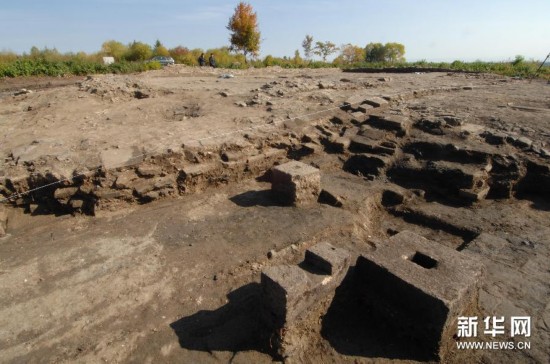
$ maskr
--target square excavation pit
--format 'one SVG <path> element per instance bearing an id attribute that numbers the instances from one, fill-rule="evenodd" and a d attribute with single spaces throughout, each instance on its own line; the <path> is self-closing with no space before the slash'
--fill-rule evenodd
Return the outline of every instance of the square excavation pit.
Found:
<path id="1" fill-rule="evenodd" d="M 375 315 L 381 315 L 393 329 L 422 346 L 422 350 L 444 361 L 446 353 L 453 347 L 453 337 L 456 333 L 458 317 L 467 314 L 476 308 L 478 292 L 483 274 L 483 266 L 478 260 L 408 231 L 403 231 L 389 239 L 386 244 L 378 246 L 375 251 L 363 254 L 358 258 L 355 272 L 361 298 L 366 305 L 371 307 Z"/>
<path id="2" fill-rule="evenodd" d="M 272 168 L 272 191 L 276 199 L 282 203 L 288 205 L 300 206 L 315 203 L 319 196 L 321 189 L 320 171 L 316 168 L 298 161 L 292 161 Z"/>

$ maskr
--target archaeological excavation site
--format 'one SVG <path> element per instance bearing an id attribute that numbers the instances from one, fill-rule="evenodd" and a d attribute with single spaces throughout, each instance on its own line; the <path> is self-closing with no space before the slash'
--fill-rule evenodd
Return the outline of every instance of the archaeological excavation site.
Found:
<path id="1" fill-rule="evenodd" d="M 176 65 L 139 74 L 57 78 L 0 79 L 0 362 L 11 363 L 341 363 L 437 362 L 448 363 L 549 363 L 550 350 L 550 84 L 542 80 L 527 80 L 480 73 L 446 72 L 371 73 L 364 70 L 266 68 L 242 70 L 209 69 Z"/>

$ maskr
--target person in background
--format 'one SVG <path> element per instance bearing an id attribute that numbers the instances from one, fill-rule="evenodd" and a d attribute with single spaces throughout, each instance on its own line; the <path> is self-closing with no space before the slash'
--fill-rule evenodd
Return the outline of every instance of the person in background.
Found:
<path id="1" fill-rule="evenodd" d="M 209 65 L 214 68 L 216 67 L 216 62 L 214 58 L 214 54 L 213 56 L 212 52 L 209 58 Z"/>
<path id="2" fill-rule="evenodd" d="M 198 58 L 199 66 L 201 66 L 201 67 L 206 65 L 206 61 L 204 55 L 204 53 L 201 53 L 200 57 Z"/>

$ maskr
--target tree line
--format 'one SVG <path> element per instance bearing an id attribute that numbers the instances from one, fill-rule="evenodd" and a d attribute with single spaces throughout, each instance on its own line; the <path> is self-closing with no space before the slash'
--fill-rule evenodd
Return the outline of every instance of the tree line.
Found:
<path id="1" fill-rule="evenodd" d="M 196 65 L 198 57 L 206 50 L 200 49 L 190 49 L 181 45 L 169 49 L 158 39 L 153 46 L 140 41 L 132 41 L 128 45 L 114 39 L 103 42 L 100 51 L 92 54 L 87 54 L 83 52 L 62 54 L 55 49 L 45 48 L 41 51 L 36 47 L 32 47 L 29 54 L 19 56 L 9 52 L 0 52 L 0 63 L 7 63 L 21 58 L 34 61 L 53 62 L 101 62 L 101 58 L 107 56 L 113 57 L 117 63 L 128 62 L 142 62 L 150 59 L 155 56 L 171 56 L 178 64 Z M 256 13 L 250 4 L 243 2 L 239 2 L 226 27 L 230 32 L 228 47 L 209 49 L 205 53 L 213 53 L 219 64 L 226 67 L 246 65 L 250 61 L 247 57 L 252 56 L 252 61 L 257 67 L 259 54 L 261 38 Z M 321 65 L 311 59 L 313 55 L 319 56 L 325 64 L 328 57 L 340 50 L 340 55 L 333 61 L 335 65 L 356 63 L 364 61 L 371 62 L 393 62 L 404 61 L 405 46 L 398 43 L 370 43 L 364 49 L 350 44 L 343 45 L 339 47 L 329 41 L 318 41 L 314 43 L 312 36 L 307 35 L 302 44 L 307 65 Z M 306 65 L 297 49 L 293 58 L 280 58 L 269 55 L 264 58 L 263 63 L 269 65 L 276 63 L 282 64 L 287 63 L 291 66 L 302 66 Z"/>
<path id="2" fill-rule="evenodd" d="M 134 72 L 161 68 L 160 64 L 153 62 L 143 62 L 155 56 L 171 56 L 177 64 L 198 65 L 198 59 L 201 53 L 214 54 L 218 66 L 225 68 L 237 68 L 279 66 L 287 68 L 352 67 L 365 67 L 378 68 L 387 66 L 398 67 L 425 67 L 457 69 L 470 71 L 493 72 L 510 75 L 525 75 L 538 65 L 533 61 L 528 62 L 518 58 L 511 65 L 505 62 L 495 63 L 474 62 L 468 63 L 457 61 L 450 63 L 429 63 L 425 61 L 405 63 L 405 45 L 396 42 L 382 43 L 368 43 L 365 47 L 349 44 L 338 46 L 330 41 L 314 41 L 313 36 L 307 34 L 302 44 L 304 59 L 301 55 L 299 49 L 295 50 L 293 57 L 277 57 L 268 55 L 261 59 L 259 57 L 261 38 L 257 16 L 250 4 L 241 1 L 236 7 L 226 26 L 229 31 L 229 46 L 211 49 L 190 49 L 181 45 L 168 49 L 159 39 L 152 45 L 139 41 L 135 41 L 125 44 L 116 40 L 108 40 L 103 43 L 99 52 L 88 54 L 83 52 L 62 54 L 55 49 L 31 47 L 30 53 L 20 55 L 7 51 L 0 51 L 0 77 L 5 76 L 9 77 L 35 75 L 47 75 L 54 76 L 66 74 L 121 73 Z M 101 59 L 107 55 L 115 58 L 116 64 L 104 65 Z M 549 77 L 550 67 L 543 67 L 540 74 L 544 77 Z M 333 55 L 337 55 L 331 63 L 326 60 Z"/>
<path id="3" fill-rule="evenodd" d="M 339 51 L 340 55 L 332 62 L 338 64 L 348 64 L 364 62 L 388 62 L 392 63 L 399 62 L 404 62 L 405 46 L 402 44 L 393 42 L 384 44 L 380 43 L 369 43 L 364 48 L 350 44 L 345 44 L 340 47 L 329 41 L 322 42 L 318 41 L 314 43 L 313 37 L 307 34 L 303 41 L 302 46 L 306 59 L 311 59 L 312 55 L 320 56 L 325 62 L 327 57 Z"/>

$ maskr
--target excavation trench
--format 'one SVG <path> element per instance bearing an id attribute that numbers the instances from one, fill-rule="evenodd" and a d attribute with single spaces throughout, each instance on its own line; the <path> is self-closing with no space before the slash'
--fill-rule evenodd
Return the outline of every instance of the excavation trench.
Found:
<path id="1" fill-rule="evenodd" d="M 519 157 L 501 152 L 490 143 L 480 145 L 475 141 L 451 139 L 418 133 L 416 128 L 419 124 L 409 117 L 385 111 L 389 102 L 380 98 L 370 98 L 362 103 L 366 108 L 343 106 L 344 110 L 293 131 L 280 133 L 278 137 L 255 144 L 227 144 L 211 148 L 185 148 L 165 154 L 139 158 L 139 163 L 109 170 L 104 167 L 82 173 L 68 181 L 62 180 L 53 173 L 32 173 L 29 177 L 6 178 L 4 194 L 14 198 L 10 200 L 15 206 L 23 208 L 32 214 L 57 214 L 80 213 L 91 215 L 102 209 L 113 209 L 128 203 L 142 204 L 161 199 L 171 198 L 262 176 L 268 180 L 270 167 L 290 159 L 303 160 L 327 171 L 342 170 L 370 181 L 388 180 L 406 189 L 422 192 L 422 197 L 429 201 L 437 201 L 454 206 L 468 206 L 488 198 L 495 199 L 536 196 L 545 200 L 549 197 L 550 175 L 548 164 L 535 158 Z M 442 230 L 464 238 L 466 243 L 475 237 L 475 233 L 390 205 L 388 211 L 411 222 Z M 319 201 L 338 207 L 342 206 L 341 198 L 327 191 L 322 191 Z M 450 129 L 461 133 L 459 126 Z"/>
<path id="2" fill-rule="evenodd" d="M 98 210 L 109 207 L 115 203 L 147 203 L 158 199 L 171 198 L 181 195 L 199 192 L 205 189 L 237 182 L 245 179 L 259 176 L 273 166 L 276 162 L 286 158 L 287 150 L 274 148 L 264 148 L 260 150 L 231 151 L 224 147 L 224 150 L 188 151 L 148 157 L 137 165 L 109 170 L 101 168 L 72 179 L 72 183 L 68 181 L 60 181 L 51 175 L 35 175 L 16 181 L 9 179 L 6 187 L 11 191 L 21 192 L 22 196 L 13 201 L 14 205 L 25 209 L 32 214 L 56 214 L 79 213 L 93 215 Z"/>

